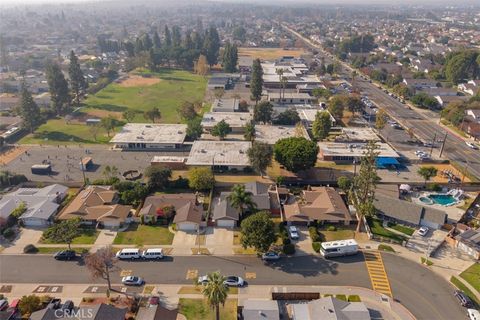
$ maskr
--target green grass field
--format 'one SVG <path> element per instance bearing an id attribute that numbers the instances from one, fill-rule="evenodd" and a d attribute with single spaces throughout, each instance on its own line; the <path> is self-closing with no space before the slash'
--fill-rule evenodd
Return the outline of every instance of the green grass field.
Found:
<path id="1" fill-rule="evenodd" d="M 187 320 L 209 320 L 215 318 L 215 313 L 214 309 L 209 306 L 206 300 L 202 299 L 189 299 L 181 298 L 179 301 L 179 313 L 183 314 Z M 232 320 L 237 319 L 237 303 L 236 299 L 227 299 L 225 305 L 220 307 L 220 319 L 225 320 Z"/>
<path id="2" fill-rule="evenodd" d="M 79 236 L 76 237 L 72 242 L 72 244 L 82 245 L 83 244 L 94 244 L 100 232 L 94 229 L 80 229 L 79 232 Z M 44 239 L 42 238 L 39 243 L 44 244 L 60 244 L 60 243 L 52 241 L 48 239 Z"/>
<path id="3" fill-rule="evenodd" d="M 130 245 L 133 244 L 138 246 L 149 245 L 170 245 L 173 240 L 174 234 L 170 232 L 166 226 L 154 226 L 135 224 L 131 224 L 127 230 L 123 232 L 118 232 L 118 233 L 113 243 L 116 244 L 126 244 Z"/>
<path id="4" fill-rule="evenodd" d="M 461 277 L 465 280 L 474 288 L 480 293 L 480 264 L 478 263 L 474 263 L 474 264 L 460 274 L 460 278 Z"/>
<path id="5" fill-rule="evenodd" d="M 163 69 L 155 73 L 140 70 L 132 74 L 161 79 L 160 81 L 152 85 L 126 86 L 116 83 L 112 83 L 97 93 L 87 98 L 84 102 L 84 106 L 79 114 L 83 114 L 86 117 L 104 117 L 111 115 L 123 123 L 122 113 L 130 109 L 137 112 L 136 116 L 133 121 L 142 123 L 151 122 L 143 117 L 144 111 L 157 107 L 161 113 L 161 119 L 155 121 L 161 123 L 180 123 L 181 120 L 177 113 L 177 108 L 185 101 L 203 101 L 207 82 L 207 78 L 182 70 Z M 104 129 L 100 128 L 95 139 L 90 126 L 74 121 L 69 124 L 63 118 L 49 120 L 38 128 L 33 134 L 27 135 L 18 142 L 22 144 L 100 144 L 109 142 L 114 133 L 109 137 Z M 200 112 L 205 112 L 211 106 L 207 103 Z M 115 131 L 121 130 L 119 125 Z"/>

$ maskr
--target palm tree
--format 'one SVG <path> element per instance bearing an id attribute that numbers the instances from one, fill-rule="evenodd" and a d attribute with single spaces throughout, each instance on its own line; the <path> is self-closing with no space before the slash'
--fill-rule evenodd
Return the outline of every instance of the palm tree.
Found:
<path id="1" fill-rule="evenodd" d="M 279 77 L 280 85 L 280 103 L 283 104 L 282 97 L 283 79 L 282 81 L 283 77 L 284 71 L 281 67 L 281 69 L 276 69 L 276 72 Z"/>
<path id="2" fill-rule="evenodd" d="M 202 293 L 205 297 L 212 308 L 215 308 L 216 320 L 220 320 L 220 308 L 219 310 L 220 304 L 224 307 L 228 294 L 228 287 L 224 284 L 225 278 L 218 271 L 216 272 L 210 273 L 207 275 L 208 281 L 204 288 L 203 287 Z"/>
<path id="3" fill-rule="evenodd" d="M 231 206 L 239 211 L 241 217 L 246 209 L 252 210 L 256 208 L 256 204 L 252 199 L 252 193 L 245 190 L 245 185 L 240 184 L 236 184 L 232 189 L 232 191 L 228 198 Z"/>

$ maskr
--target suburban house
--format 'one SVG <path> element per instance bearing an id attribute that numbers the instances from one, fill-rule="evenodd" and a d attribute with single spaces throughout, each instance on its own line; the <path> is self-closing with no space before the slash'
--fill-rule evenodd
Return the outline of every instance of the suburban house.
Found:
<path id="1" fill-rule="evenodd" d="M 228 197 L 232 192 L 221 192 L 220 196 L 217 201 L 213 205 L 213 209 L 212 220 L 220 227 L 226 227 L 230 228 L 235 227 L 240 219 L 240 215 L 239 211 L 231 206 Z M 245 191 L 251 193 L 252 200 L 256 205 L 256 210 L 267 210 L 277 214 L 279 213 L 279 205 L 275 205 L 279 201 L 275 201 L 275 193 L 270 190 L 270 185 L 258 182 L 250 182 L 245 184 Z"/>
<path id="2" fill-rule="evenodd" d="M 378 213 L 385 219 L 394 221 L 399 223 L 416 227 L 419 226 L 425 226 L 434 229 L 440 229 L 447 221 L 447 214 L 443 211 L 434 208 L 426 207 L 407 201 L 396 198 L 389 197 L 381 194 L 376 194 L 374 202 L 374 205 Z"/>
<path id="3" fill-rule="evenodd" d="M 251 147 L 252 143 L 248 141 L 216 141 L 196 140 L 193 144 L 186 162 L 186 166 L 204 166 L 213 167 L 216 171 L 237 170 L 242 170 L 251 166 L 248 158 L 247 151 Z"/>
<path id="4" fill-rule="evenodd" d="M 430 79 L 416 79 L 412 78 L 408 79 L 404 78 L 403 83 L 409 87 L 409 88 L 417 90 L 427 89 L 436 88 L 437 86 L 438 81 Z"/>
<path id="5" fill-rule="evenodd" d="M 363 302 L 347 302 L 330 296 L 310 301 L 307 303 L 296 303 L 291 305 L 292 309 L 292 320 L 303 320 L 326 319 L 358 320 L 369 320 L 371 319 L 369 311 Z"/>
<path id="6" fill-rule="evenodd" d="M 136 319 L 147 320 L 176 320 L 178 315 L 178 309 L 171 310 L 159 305 L 148 305 L 150 306 L 140 307 L 136 315 Z"/>
<path id="7" fill-rule="evenodd" d="M 126 150 L 159 150 L 168 149 L 168 150 L 181 148 L 186 137 L 186 133 L 187 125 L 183 124 L 155 124 L 129 123 L 122 128 L 122 130 L 113 137 L 110 142 L 114 144 L 114 148 Z"/>
<path id="8" fill-rule="evenodd" d="M 438 102 L 440 106 L 444 107 L 451 103 L 452 102 L 461 101 L 459 102 L 464 102 L 468 101 L 469 98 L 466 96 L 459 96 L 441 95 L 435 95 L 434 97 Z"/>
<path id="9" fill-rule="evenodd" d="M 196 231 L 201 225 L 204 214 L 203 205 L 198 202 L 196 194 L 186 193 L 181 193 L 179 194 L 165 194 L 149 196 L 145 199 L 144 204 L 139 213 L 143 217 L 144 221 L 151 221 L 164 215 L 166 208 L 172 208 L 174 212 L 174 217 L 173 221 L 177 226 L 177 230 L 188 231 Z"/>
<path id="10" fill-rule="evenodd" d="M 107 304 L 102 303 L 95 305 L 89 305 L 77 307 L 74 308 L 70 314 L 66 312 L 62 316 L 60 312 L 55 312 L 56 310 L 52 308 L 46 308 L 32 313 L 29 319 L 32 320 L 42 320 L 65 319 L 84 319 L 101 320 L 105 319 L 114 320 L 125 320 L 127 308 L 118 308 L 114 306 Z"/>
<path id="11" fill-rule="evenodd" d="M 18 218 L 23 222 L 26 227 L 45 227 L 50 225 L 57 212 L 61 202 L 66 197 L 68 190 L 68 188 L 62 185 L 54 184 L 43 188 L 21 188 L 5 195 L 0 200 L 0 218 L 7 220 L 13 211 L 23 203 L 27 210 Z"/>
<path id="12" fill-rule="evenodd" d="M 302 191 L 301 196 L 297 199 L 291 193 L 283 206 L 283 220 L 290 224 L 296 224 L 307 225 L 315 221 L 322 223 L 335 223 L 347 225 L 356 221 L 355 215 L 350 212 L 340 194 L 333 187 L 313 187 L 308 190 Z"/>
<path id="13" fill-rule="evenodd" d="M 251 113 L 231 112 L 210 112 L 204 114 L 202 119 L 201 124 L 203 128 L 206 132 L 210 132 L 219 122 L 224 121 L 229 125 L 233 133 L 244 133 L 245 127 L 253 118 Z"/>
<path id="14" fill-rule="evenodd" d="M 449 232 L 449 237 L 446 239 L 448 243 L 458 250 L 470 256 L 475 259 L 480 260 L 480 230 L 476 230 L 471 228 L 466 225 L 458 223 L 456 227 Z"/>
<path id="15" fill-rule="evenodd" d="M 132 207 L 118 204 L 119 199 L 117 191 L 112 190 L 112 186 L 93 186 L 91 185 L 80 191 L 79 193 L 61 213 L 58 220 L 66 220 L 80 218 L 83 224 L 95 226 L 100 226 L 111 229 L 117 229 L 133 221 Z"/>
<path id="16" fill-rule="evenodd" d="M 242 315 L 244 320 L 279 320 L 280 318 L 278 302 L 274 300 L 260 299 L 245 299 L 242 311 Z"/>
<path id="17" fill-rule="evenodd" d="M 472 96 L 474 96 L 480 92 L 480 80 L 471 80 L 466 83 L 463 83 L 458 85 L 458 89 Z"/>
<path id="18" fill-rule="evenodd" d="M 472 120 L 480 123 L 480 109 L 467 109 L 466 111 L 466 115 L 472 118 Z"/>

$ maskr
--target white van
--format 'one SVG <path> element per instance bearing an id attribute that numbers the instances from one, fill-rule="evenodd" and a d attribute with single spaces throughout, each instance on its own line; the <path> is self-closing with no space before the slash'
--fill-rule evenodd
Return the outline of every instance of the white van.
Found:
<path id="1" fill-rule="evenodd" d="M 161 259 L 164 257 L 162 248 L 151 248 L 143 251 L 142 256 L 142 258 L 147 260 L 156 259 Z"/>
<path id="2" fill-rule="evenodd" d="M 123 249 L 117 252 L 116 257 L 119 259 L 125 260 L 132 259 L 137 259 L 141 258 L 141 254 L 139 249 L 127 248 L 129 249 Z"/>
<path id="3" fill-rule="evenodd" d="M 321 243 L 320 251 L 321 255 L 326 258 L 342 256 L 353 255 L 358 252 L 358 246 L 357 242 L 353 239 L 346 240 L 326 242 Z"/>

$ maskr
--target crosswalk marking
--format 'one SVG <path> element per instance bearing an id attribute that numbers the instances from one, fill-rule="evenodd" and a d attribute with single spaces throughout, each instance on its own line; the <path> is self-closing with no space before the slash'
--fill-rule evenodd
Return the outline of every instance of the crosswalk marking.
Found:
<path id="1" fill-rule="evenodd" d="M 245 279 L 256 279 L 256 273 L 254 272 L 246 272 L 245 275 Z"/>
<path id="2" fill-rule="evenodd" d="M 123 277 L 130 276 L 132 274 L 132 270 L 123 270 L 120 272 L 120 276 Z"/>
<path id="3" fill-rule="evenodd" d="M 372 284 L 373 290 L 392 297 L 392 293 L 387 274 L 386 273 L 382 258 L 380 252 L 366 251 L 364 253 L 365 261 L 370 278 Z"/>

